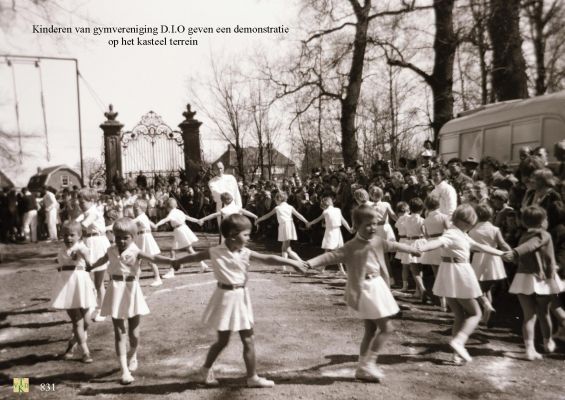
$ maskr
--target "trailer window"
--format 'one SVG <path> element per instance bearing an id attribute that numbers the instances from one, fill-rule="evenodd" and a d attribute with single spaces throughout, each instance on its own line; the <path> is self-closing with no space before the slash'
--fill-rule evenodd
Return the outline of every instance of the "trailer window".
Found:
<path id="1" fill-rule="evenodd" d="M 541 128 L 540 119 L 536 118 L 530 120 L 519 122 L 512 124 L 512 161 L 519 162 L 519 154 L 520 148 L 527 146 L 532 149 L 540 145 L 541 141 L 541 134 L 540 132 Z"/>
<path id="2" fill-rule="evenodd" d="M 553 149 L 554 145 L 565 137 L 565 123 L 561 120 L 557 118 L 550 117 L 548 118 L 544 118 L 543 123 L 544 128 L 542 141 L 543 145 L 548 151 L 550 161 L 555 161 L 555 158 L 553 154 Z"/>
<path id="3" fill-rule="evenodd" d="M 471 132 L 468 132 L 461 135 L 460 147 L 460 151 L 461 159 L 464 160 L 469 157 L 473 157 L 478 160 L 482 158 L 483 148 L 482 141 L 483 143 L 483 138 L 482 131 L 475 131 Z"/>
<path id="4" fill-rule="evenodd" d="M 502 162 L 508 162 L 511 158 L 511 129 L 510 125 L 506 125 L 497 127 L 485 129 L 484 140 L 484 156 L 491 156 Z"/>

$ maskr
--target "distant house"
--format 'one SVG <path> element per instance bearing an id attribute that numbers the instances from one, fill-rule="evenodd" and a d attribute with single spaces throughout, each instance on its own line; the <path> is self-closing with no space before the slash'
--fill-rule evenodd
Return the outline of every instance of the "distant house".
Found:
<path id="1" fill-rule="evenodd" d="M 265 179 L 279 180 L 283 178 L 292 176 L 296 171 L 296 164 L 287 157 L 271 146 L 266 146 L 263 151 L 263 164 L 264 166 L 263 175 Z M 247 147 L 243 149 L 243 156 L 246 178 L 252 181 L 258 180 L 261 176 L 261 171 L 259 155 L 259 148 L 255 147 Z M 228 148 L 213 164 L 222 161 L 226 172 L 235 176 L 241 175 L 237 172 L 238 165 L 235 149 L 232 146 L 228 146 Z"/>
<path id="2" fill-rule="evenodd" d="M 38 169 L 37 173 L 31 177 L 28 184 L 28 188 L 32 191 L 38 191 L 44 186 L 52 187 L 58 191 L 65 188 L 71 188 L 74 186 L 82 187 L 80 176 L 77 172 L 66 165 L 58 165 L 56 166 L 49 167 L 42 169 Z"/>
<path id="3" fill-rule="evenodd" d="M 4 172 L 0 171 L 0 188 L 3 189 L 10 189 L 14 187 L 14 183 L 6 176 Z"/>

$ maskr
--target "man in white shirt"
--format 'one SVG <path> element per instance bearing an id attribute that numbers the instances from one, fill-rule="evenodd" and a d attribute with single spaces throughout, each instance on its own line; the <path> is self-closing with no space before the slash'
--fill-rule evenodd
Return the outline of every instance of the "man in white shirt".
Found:
<path id="1" fill-rule="evenodd" d="M 452 214 L 457 207 L 457 194 L 455 188 L 452 186 L 445 180 L 446 176 L 446 170 L 442 168 L 438 168 L 432 171 L 432 179 L 435 186 L 430 195 L 436 196 L 439 200 L 440 205 L 439 207 L 439 211 L 444 214 L 451 217 Z"/>
<path id="2" fill-rule="evenodd" d="M 237 182 L 234 176 L 224 173 L 224 166 L 222 162 L 217 162 L 214 166 L 214 171 L 216 176 L 209 181 L 209 187 L 214 200 L 216 204 L 216 210 L 219 211 L 222 207 L 222 203 L 220 197 L 222 193 L 228 193 L 232 195 L 235 205 L 242 207 L 242 200 Z"/>
<path id="3" fill-rule="evenodd" d="M 57 232 L 57 218 L 59 207 L 59 205 L 53 192 L 51 188 L 44 187 L 45 193 L 43 197 L 43 206 L 45 211 L 46 221 L 48 229 L 49 237 L 48 241 L 55 241 L 58 239 Z"/>

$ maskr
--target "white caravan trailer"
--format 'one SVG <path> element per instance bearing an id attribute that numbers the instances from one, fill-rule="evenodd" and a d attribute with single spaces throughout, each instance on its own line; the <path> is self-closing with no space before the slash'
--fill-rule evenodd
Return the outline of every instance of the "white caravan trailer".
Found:
<path id="1" fill-rule="evenodd" d="M 445 124 L 440 131 L 440 155 L 445 162 L 454 156 L 464 160 L 471 156 L 478 160 L 485 156 L 491 156 L 502 162 L 516 165 L 519 161 L 519 149 L 524 146 L 528 146 L 533 149 L 539 146 L 543 146 L 548 150 L 550 163 L 556 161 L 553 155 L 553 150 L 555 143 L 565 138 L 565 90 L 553 94 L 536 97 L 524 100 L 514 100 L 486 105 L 474 110 L 461 113 L 458 117 Z"/>

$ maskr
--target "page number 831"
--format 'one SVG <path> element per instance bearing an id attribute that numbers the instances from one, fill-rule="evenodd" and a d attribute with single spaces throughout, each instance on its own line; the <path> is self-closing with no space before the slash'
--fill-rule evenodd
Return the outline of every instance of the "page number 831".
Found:
<path id="1" fill-rule="evenodd" d="M 55 390 L 55 383 L 41 383 L 40 386 L 40 391 L 45 392 L 54 392 Z"/>

